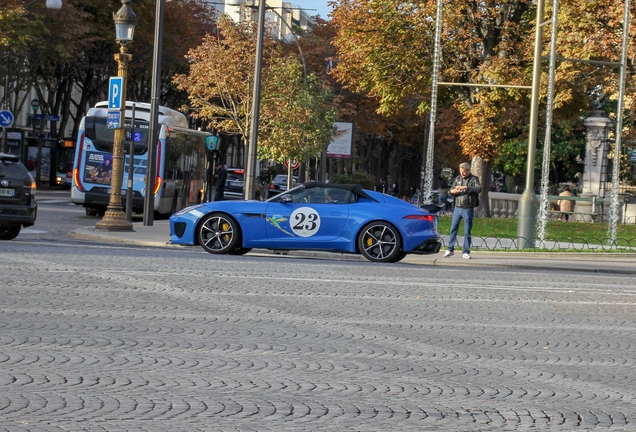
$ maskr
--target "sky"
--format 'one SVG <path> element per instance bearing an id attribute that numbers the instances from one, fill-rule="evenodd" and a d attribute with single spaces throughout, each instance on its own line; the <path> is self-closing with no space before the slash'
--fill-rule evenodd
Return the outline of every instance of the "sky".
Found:
<path id="1" fill-rule="evenodd" d="M 327 4 L 329 0 L 292 0 L 292 5 L 301 7 L 307 9 L 306 11 L 310 16 L 319 15 L 324 19 L 329 19 L 328 15 L 331 11 L 331 8 Z M 314 8 L 316 10 L 310 10 Z"/>

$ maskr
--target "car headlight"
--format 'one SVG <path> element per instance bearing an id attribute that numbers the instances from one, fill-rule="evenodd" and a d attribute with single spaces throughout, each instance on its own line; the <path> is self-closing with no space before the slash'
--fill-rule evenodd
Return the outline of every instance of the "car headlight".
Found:
<path id="1" fill-rule="evenodd" d="M 195 211 L 199 208 L 203 206 L 205 204 L 197 204 L 192 206 L 186 207 L 174 213 L 173 216 L 178 216 Z"/>

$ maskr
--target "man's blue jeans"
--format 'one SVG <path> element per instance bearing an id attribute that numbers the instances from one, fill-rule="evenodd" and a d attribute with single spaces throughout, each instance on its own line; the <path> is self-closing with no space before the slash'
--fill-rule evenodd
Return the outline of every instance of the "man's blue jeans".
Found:
<path id="1" fill-rule="evenodd" d="M 453 212 L 448 247 L 448 251 L 454 251 L 454 247 L 457 240 L 457 235 L 461 218 L 464 222 L 464 230 L 463 253 L 470 253 L 470 247 L 472 238 L 471 236 L 471 232 L 474 214 L 474 208 L 465 208 L 455 207 Z"/>

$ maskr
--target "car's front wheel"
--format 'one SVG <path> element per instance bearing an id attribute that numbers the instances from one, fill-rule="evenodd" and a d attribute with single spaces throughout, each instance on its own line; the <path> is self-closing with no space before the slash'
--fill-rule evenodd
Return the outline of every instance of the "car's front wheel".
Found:
<path id="1" fill-rule="evenodd" d="M 358 237 L 358 247 L 362 255 L 371 262 L 394 262 L 398 261 L 403 257 L 401 249 L 402 245 L 401 239 L 397 230 L 392 224 L 385 222 L 371 222 L 363 227 Z"/>
<path id="2" fill-rule="evenodd" d="M 4 226 L 0 227 L 0 240 L 12 240 L 16 238 L 19 234 L 21 230 L 21 225 L 17 224 L 13 224 L 15 225 Z"/>
<path id="3" fill-rule="evenodd" d="M 240 247 L 240 234 L 237 222 L 230 216 L 220 213 L 214 213 L 205 217 L 199 225 L 197 230 L 198 242 L 207 252 L 214 254 L 226 254 L 231 253 Z"/>

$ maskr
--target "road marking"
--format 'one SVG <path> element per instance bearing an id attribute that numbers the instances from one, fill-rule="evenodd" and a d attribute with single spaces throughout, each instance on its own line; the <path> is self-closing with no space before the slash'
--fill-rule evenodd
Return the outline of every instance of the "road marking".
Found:
<path id="1" fill-rule="evenodd" d="M 267 275 L 269 276 L 225 274 L 221 271 L 211 271 L 204 273 L 181 273 L 169 271 L 121 270 L 101 269 L 102 273 L 123 273 L 142 276 L 150 274 L 157 275 L 175 275 L 189 277 L 208 277 L 213 274 L 218 278 L 266 280 L 292 281 L 314 283 L 344 283 L 366 285 L 372 284 L 391 285 L 401 287 L 440 288 L 440 283 L 420 281 L 415 282 L 403 281 L 381 280 L 372 281 L 366 280 L 346 280 L 330 278 L 290 277 Z M 619 292 L 607 291 L 584 287 L 574 290 L 568 287 L 546 288 L 534 286 L 520 287 L 512 287 L 504 285 L 493 285 L 489 286 L 471 286 L 470 290 L 528 292 L 543 292 L 555 294 L 599 295 L 616 296 L 636 296 L 636 291 L 629 289 L 623 289 Z M 591 304 L 601 303 L 604 301 L 586 301 L 568 300 L 572 303 Z M 462 284 L 445 284 L 444 287 L 467 288 Z M 549 302 L 544 299 L 530 302 L 544 303 Z M 447 299 L 451 301 L 464 301 L 467 299 Z M 392 300 L 404 300 L 404 297 L 398 297 Z M 382 297 L 382 300 L 391 300 L 391 298 Z M 470 301 L 480 301 L 474 299 Z"/>
<path id="2" fill-rule="evenodd" d="M 38 204 L 51 204 L 64 203 L 68 203 L 68 200 L 37 200 Z M 73 205 L 75 204 L 71 203 L 69 204 L 73 204 Z"/>
<path id="3" fill-rule="evenodd" d="M 20 232 L 20 234 L 44 234 L 48 233 L 48 231 L 44 231 L 32 229 L 28 229 L 22 229 Z"/>

